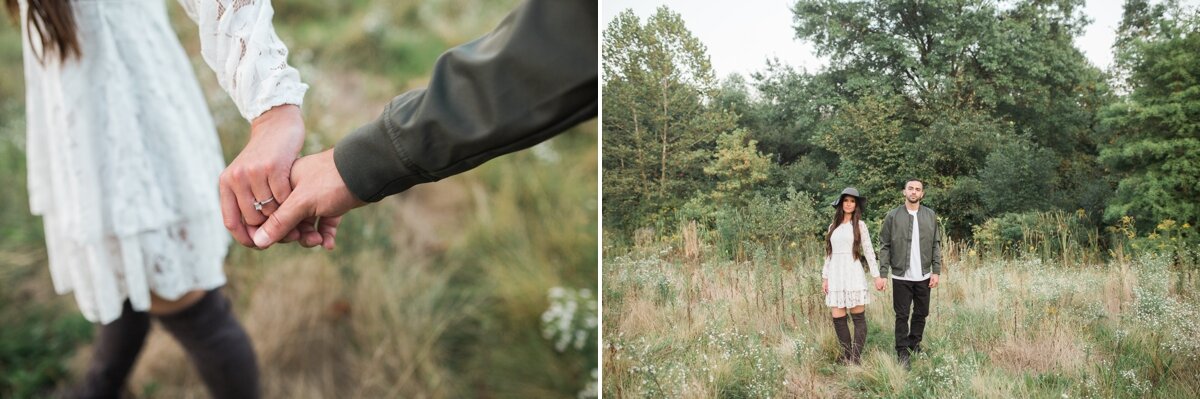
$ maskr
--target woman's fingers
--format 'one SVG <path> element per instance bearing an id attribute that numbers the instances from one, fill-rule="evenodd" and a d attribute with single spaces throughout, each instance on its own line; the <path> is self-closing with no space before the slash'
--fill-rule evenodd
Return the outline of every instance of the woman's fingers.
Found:
<path id="1" fill-rule="evenodd" d="M 237 198 L 228 186 L 222 184 L 219 188 L 221 207 L 224 225 L 237 241 L 244 246 L 249 247 L 256 247 L 250 236 L 246 231 L 247 230 L 243 220 L 240 208 L 237 202 Z"/>
<path id="2" fill-rule="evenodd" d="M 261 177 L 251 177 L 250 190 L 253 196 L 253 200 L 250 204 L 253 209 L 265 219 L 271 215 L 278 207 L 280 201 L 275 197 L 267 178 L 263 176 Z"/>

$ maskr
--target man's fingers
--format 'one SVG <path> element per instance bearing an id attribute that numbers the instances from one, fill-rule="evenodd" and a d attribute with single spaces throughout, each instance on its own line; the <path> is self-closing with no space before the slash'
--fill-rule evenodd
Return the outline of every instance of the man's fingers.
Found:
<path id="1" fill-rule="evenodd" d="M 237 198 L 227 186 L 221 185 L 219 189 L 222 214 L 224 226 L 233 236 L 238 242 L 244 246 L 253 248 L 255 245 L 250 235 L 246 234 L 246 228 L 242 221 L 242 215 L 237 203 Z"/>
<path id="2" fill-rule="evenodd" d="M 317 229 L 321 236 L 322 237 L 323 245 L 327 250 L 332 250 L 335 246 L 335 239 L 337 232 L 337 228 L 341 221 L 342 216 L 335 217 L 324 217 L 320 219 L 317 225 Z"/>
<path id="3" fill-rule="evenodd" d="M 317 218 L 314 217 L 304 219 L 297 228 L 300 235 L 299 241 L 301 246 L 306 248 L 310 248 L 321 244 L 321 238 L 316 230 L 315 225 Z"/>
<path id="4" fill-rule="evenodd" d="M 283 238 L 278 241 L 281 243 L 288 243 L 293 242 L 299 239 L 300 235 L 298 230 L 292 230 Z"/>
<path id="5" fill-rule="evenodd" d="M 266 248 L 283 238 L 292 230 L 296 229 L 298 224 L 306 218 L 311 211 L 295 197 L 291 201 L 281 204 L 278 210 L 272 214 L 254 235 L 253 240 L 254 244 L 260 248 Z"/>
<path id="6" fill-rule="evenodd" d="M 291 182 L 287 174 L 283 172 L 274 173 L 268 177 L 268 182 L 276 204 L 282 204 L 290 195 L 292 189 Z"/>

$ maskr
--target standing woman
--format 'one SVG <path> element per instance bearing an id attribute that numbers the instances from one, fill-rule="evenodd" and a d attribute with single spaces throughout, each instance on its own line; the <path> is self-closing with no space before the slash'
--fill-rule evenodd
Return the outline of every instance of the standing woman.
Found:
<path id="1" fill-rule="evenodd" d="M 863 275 L 862 262 L 866 263 L 875 282 L 876 290 L 883 290 L 887 281 L 881 277 L 866 223 L 861 220 L 863 207 L 866 201 L 855 188 L 850 187 L 843 190 L 838 199 L 832 204 L 835 209 L 835 215 L 826 235 L 826 255 L 822 275 L 826 303 L 831 309 L 834 328 L 842 349 L 839 361 L 860 364 L 861 353 L 866 337 L 865 307 L 870 301 L 869 288 Z M 852 342 L 847 320 L 847 309 L 854 324 L 854 333 Z"/>
<path id="2" fill-rule="evenodd" d="M 144 342 L 152 314 L 184 348 L 212 395 L 221 398 L 259 397 L 258 367 L 250 340 L 232 313 L 229 300 L 217 290 L 227 282 L 222 269 L 230 238 L 222 223 L 217 180 L 224 166 L 216 129 L 188 59 L 171 27 L 163 0 L 6 0 L 6 7 L 22 31 L 26 87 L 28 180 L 32 213 L 43 216 L 51 275 L 57 293 L 73 293 L 83 316 L 99 325 L 89 370 L 75 394 L 80 397 L 118 397 Z M 223 224 L 260 224 L 285 199 L 288 189 L 288 171 L 303 141 L 304 131 L 298 108 L 307 87 L 286 61 L 287 51 L 270 24 L 273 10 L 268 0 L 180 0 L 188 15 L 199 25 L 202 56 L 252 127 L 251 138 L 242 152 L 267 161 L 252 164 L 236 159 L 230 167 L 240 179 L 253 179 L 256 213 Z"/>

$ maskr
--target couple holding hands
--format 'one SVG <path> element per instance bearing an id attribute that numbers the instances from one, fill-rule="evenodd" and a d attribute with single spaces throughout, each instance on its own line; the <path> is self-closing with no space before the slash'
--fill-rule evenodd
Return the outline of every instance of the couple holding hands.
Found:
<path id="1" fill-rule="evenodd" d="M 164 1 L 120 0 L 6 0 L 7 9 L 22 31 L 26 90 L 27 154 L 31 211 L 43 217 L 52 280 L 58 294 L 73 293 L 84 317 L 100 325 L 88 371 L 75 397 L 118 397 L 144 342 L 151 317 L 157 318 L 186 351 L 213 396 L 223 398 L 260 397 L 258 370 L 252 344 L 218 288 L 227 283 L 223 268 L 230 237 L 246 247 L 266 248 L 279 241 L 332 249 L 341 216 L 352 209 L 421 184 L 457 174 L 503 154 L 529 148 L 597 114 L 597 7 L 595 1 L 528 0 L 519 5 L 490 34 L 447 51 L 437 59 L 428 87 L 396 96 L 377 120 L 365 124 L 325 151 L 298 158 L 306 134 L 300 108 L 307 86 L 287 60 L 288 49 L 272 28 L 273 9 L 269 0 L 177 0 L 199 29 L 202 57 L 251 127 L 250 140 L 226 168 L 215 127 L 191 65 L 169 22 Z"/>
<path id="2" fill-rule="evenodd" d="M 924 182 L 911 178 L 904 185 L 904 204 L 889 211 L 885 216 L 880 233 L 881 246 L 878 258 L 884 270 L 891 274 L 893 307 L 895 314 L 895 349 L 898 361 L 907 368 L 912 354 L 921 352 L 920 344 L 929 310 L 930 289 L 937 287 L 941 270 L 940 235 L 935 212 L 921 204 L 924 194 Z M 835 211 L 833 221 L 826 233 L 826 255 L 822 273 L 822 286 L 826 305 L 830 307 L 834 329 L 842 351 L 839 361 L 859 365 L 866 336 L 865 306 L 870 302 L 870 292 L 861 266 L 866 264 L 872 277 L 874 288 L 880 291 L 886 289 L 887 279 L 880 276 L 880 265 L 876 258 L 867 224 L 861 220 L 866 200 L 855 188 L 845 188 L 833 204 Z M 852 337 L 847 318 L 853 321 L 854 329 Z"/>

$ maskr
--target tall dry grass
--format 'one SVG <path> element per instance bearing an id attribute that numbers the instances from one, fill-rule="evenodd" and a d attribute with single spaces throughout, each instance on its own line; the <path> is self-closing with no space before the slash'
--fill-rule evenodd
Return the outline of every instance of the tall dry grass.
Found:
<path id="1" fill-rule="evenodd" d="M 941 286 L 934 290 L 921 354 L 914 359 L 911 371 L 895 362 L 890 291 L 874 292 L 867 308 L 868 338 L 862 366 L 846 366 L 835 362 L 839 351 L 820 289 L 820 248 L 802 245 L 781 255 L 793 260 L 781 263 L 772 254 L 761 260 L 734 262 L 710 255 L 697 264 L 687 258 L 694 250 L 677 250 L 694 242 L 672 238 L 631 248 L 606 251 L 604 285 L 604 395 L 616 398 L 659 397 L 914 397 L 1190 397 L 1200 393 L 1197 377 L 1200 367 L 1194 335 L 1200 332 L 1191 298 L 1171 291 L 1179 277 L 1163 259 L 1150 253 L 1098 263 L 1044 261 L 1038 254 L 1014 258 L 984 253 L 968 244 L 946 242 Z M 712 254 L 717 236 L 701 232 L 701 253 Z"/>

